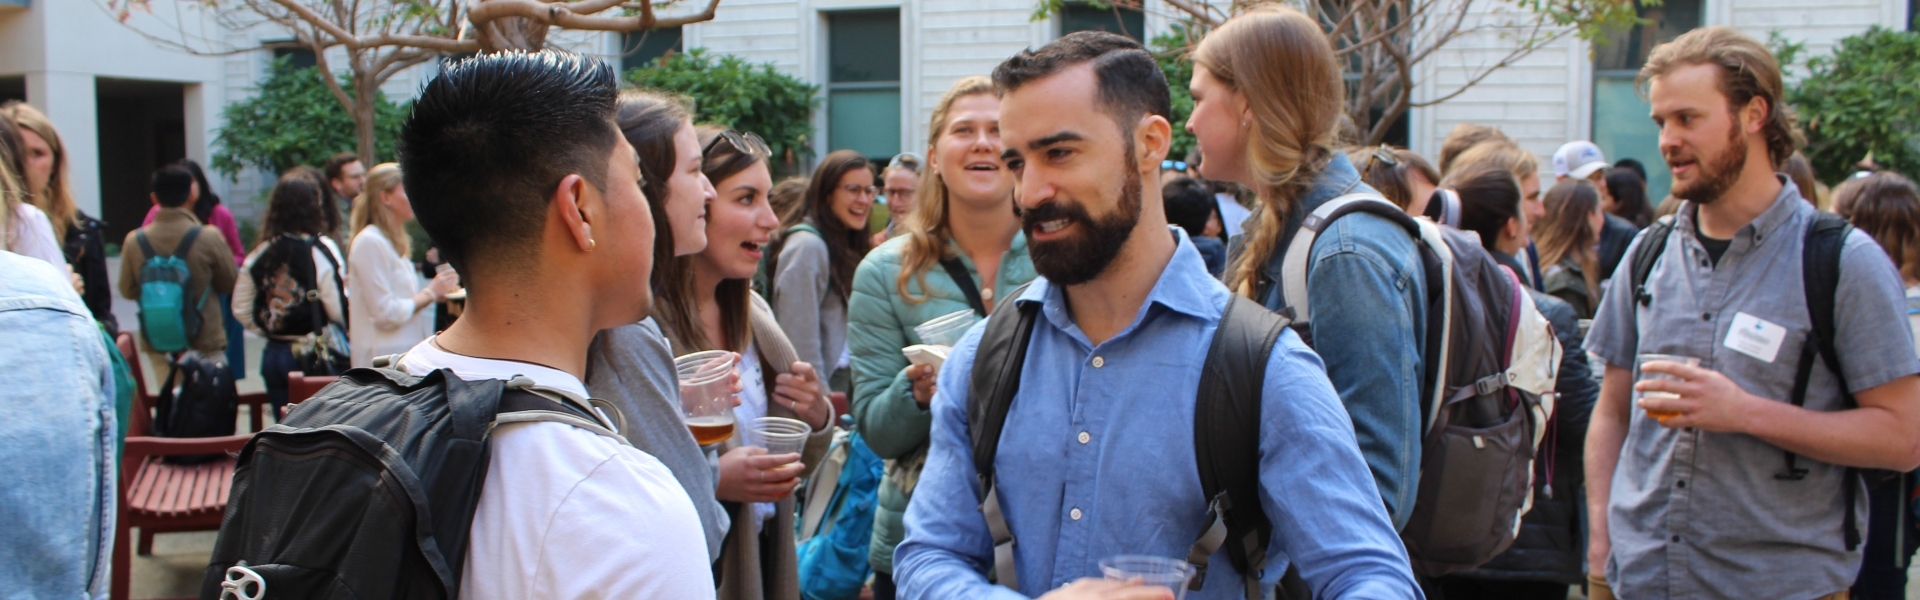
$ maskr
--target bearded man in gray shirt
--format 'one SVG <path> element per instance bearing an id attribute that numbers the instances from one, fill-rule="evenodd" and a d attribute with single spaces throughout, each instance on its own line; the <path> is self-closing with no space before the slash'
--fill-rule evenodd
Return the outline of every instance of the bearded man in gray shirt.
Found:
<path id="1" fill-rule="evenodd" d="M 1674 195 L 1686 201 L 1667 229 L 1653 227 L 1637 241 L 1608 287 L 1587 343 L 1607 364 L 1600 400 L 1595 407 L 1587 440 L 1592 598 L 1665 598 L 1843 598 L 1861 564 L 1866 510 L 1864 486 L 1852 469 L 1912 470 L 1920 460 L 1920 365 L 1908 330 L 1901 278 L 1884 252 L 1862 231 L 1848 234 L 1841 249 L 1832 341 L 1840 373 L 1814 360 L 1800 407 L 1791 403 L 1802 349 L 1816 342 L 1802 280 L 1803 243 L 1817 214 L 1775 169 L 1793 152 L 1793 116 L 1781 100 L 1782 80 L 1777 62 L 1760 43 L 1727 27 L 1700 28 L 1655 49 L 1639 77 L 1647 87 L 1661 150 L 1675 177 Z M 1666 242 L 1639 290 L 1626 272 L 1661 230 Z M 1698 358 L 1698 368 L 1672 361 L 1652 362 L 1635 372 L 1636 355 L 1653 353 Z M 1801 475 L 1784 476 L 1790 455 Z M 1677 379 L 1645 380 L 1656 373 Z"/>

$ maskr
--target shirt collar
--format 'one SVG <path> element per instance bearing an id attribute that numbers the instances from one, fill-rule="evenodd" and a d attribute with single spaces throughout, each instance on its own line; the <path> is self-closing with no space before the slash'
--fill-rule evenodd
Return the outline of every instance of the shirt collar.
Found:
<path id="1" fill-rule="evenodd" d="M 173 208 L 162 207 L 155 215 L 154 221 L 157 223 L 163 221 L 184 221 L 189 223 L 198 225 L 200 223 L 196 215 L 189 210 L 183 207 L 171 207 Z"/>
<path id="2" fill-rule="evenodd" d="M 1296 207 L 1290 211 L 1284 236 L 1275 247 L 1275 251 L 1263 269 L 1263 273 L 1270 281 L 1277 282 L 1281 280 L 1284 254 L 1307 216 L 1327 202 L 1337 197 L 1351 193 L 1379 193 L 1360 179 L 1360 175 L 1344 153 L 1335 152 L 1325 167 L 1315 174 L 1313 182 Z"/>
<path id="3" fill-rule="evenodd" d="M 1156 306 L 1205 320 L 1219 319 L 1224 304 L 1218 299 L 1228 291 L 1208 273 L 1204 260 L 1183 229 L 1170 226 L 1168 232 L 1176 237 L 1177 245 L 1173 256 L 1162 272 L 1134 320 L 1117 337 L 1123 336 L 1140 325 L 1152 307 Z M 1078 332 L 1067 308 L 1063 289 L 1041 276 L 1017 299 L 1016 303 L 1038 302 L 1042 304 L 1042 313 L 1058 330 Z"/>
<path id="4" fill-rule="evenodd" d="M 1773 235 L 1779 227 L 1805 214 L 1810 214 L 1815 210 L 1785 175 L 1775 173 L 1775 177 L 1781 181 L 1783 185 L 1774 202 L 1767 210 L 1736 232 L 1735 237 L 1748 237 L 1756 244 Z M 1676 226 L 1690 234 L 1697 233 L 1697 204 L 1688 200 L 1676 214 Z"/>

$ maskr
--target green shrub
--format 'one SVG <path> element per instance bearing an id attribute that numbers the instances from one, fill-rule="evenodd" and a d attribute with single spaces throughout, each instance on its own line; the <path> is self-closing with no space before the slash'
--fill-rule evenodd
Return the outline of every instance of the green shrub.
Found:
<path id="1" fill-rule="evenodd" d="M 231 179 L 248 166 L 276 174 L 298 165 L 320 166 L 327 158 L 341 151 L 351 152 L 358 146 L 353 118 L 330 91 L 319 68 L 292 68 L 284 58 L 275 61 L 266 79 L 260 82 L 257 95 L 225 106 L 221 114 L 224 125 L 216 135 L 211 167 Z M 390 101 L 376 91 L 377 162 L 391 160 L 395 155 L 395 141 L 408 109 Z M 343 76 L 340 83 L 350 97 L 355 92 L 352 82 Z"/>
<path id="2" fill-rule="evenodd" d="M 752 64 L 737 56 L 712 56 L 705 49 L 698 48 L 682 53 L 674 53 L 645 68 L 629 70 L 624 77 L 634 86 L 676 93 L 691 99 L 697 112 L 696 121 L 755 133 L 765 139 L 775 154 L 776 171 L 791 173 L 807 161 L 811 153 L 808 145 L 812 134 L 811 112 L 815 104 L 818 87 L 775 70 L 771 63 Z"/>
<path id="3" fill-rule="evenodd" d="M 1822 181 L 1838 182 L 1855 170 L 1855 164 L 1869 156 L 1880 165 L 1913 178 L 1920 175 L 1920 32 L 1895 31 L 1877 27 L 1842 40 L 1830 56 L 1815 57 L 1805 62 L 1805 76 L 1789 86 L 1787 102 L 1795 108 L 1808 142 L 1803 149 Z M 1802 49 L 1801 44 L 1787 43 L 1776 35 L 1772 42 L 1783 63 L 1793 64 Z"/>

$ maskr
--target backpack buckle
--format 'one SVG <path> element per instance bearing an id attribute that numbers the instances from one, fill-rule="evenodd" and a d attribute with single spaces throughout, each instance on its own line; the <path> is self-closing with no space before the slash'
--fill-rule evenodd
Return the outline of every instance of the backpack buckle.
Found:
<path id="1" fill-rule="evenodd" d="M 220 600 L 259 600 L 265 596 L 266 582 L 258 573 L 247 567 L 247 562 L 239 561 L 236 565 L 227 569 L 224 580 L 220 584 Z"/>
<path id="2" fill-rule="evenodd" d="M 1507 375 L 1504 371 L 1483 378 L 1477 381 L 1473 384 L 1476 395 L 1489 395 L 1507 386 L 1509 382 Z"/>

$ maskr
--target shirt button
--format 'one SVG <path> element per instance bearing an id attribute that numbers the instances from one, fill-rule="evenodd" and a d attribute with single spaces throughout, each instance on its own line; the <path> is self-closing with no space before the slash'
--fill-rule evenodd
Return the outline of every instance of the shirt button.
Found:
<path id="1" fill-rule="evenodd" d="M 1090 433 L 1083 431 L 1078 434 L 1077 439 L 1080 444 L 1085 444 L 1089 443 L 1091 438 Z"/>
<path id="2" fill-rule="evenodd" d="M 1091 363 L 1094 368 L 1102 368 L 1104 365 L 1104 358 L 1100 356 L 1096 356 L 1092 359 Z"/>
<path id="3" fill-rule="evenodd" d="M 1671 537 L 1671 541 L 1675 543 L 1677 543 L 1681 541 L 1681 540 L 1680 536 L 1675 535 Z"/>
<path id="4" fill-rule="evenodd" d="M 1684 480 L 1680 480 L 1676 482 L 1676 487 L 1683 489 L 1686 487 L 1686 483 Z"/>
<path id="5" fill-rule="evenodd" d="M 1702 316 L 1703 321 L 1711 321 L 1712 317 L 1712 313 L 1703 313 Z"/>
<path id="6" fill-rule="evenodd" d="M 1074 508 L 1070 510 L 1069 516 L 1072 520 L 1076 521 L 1081 520 L 1083 515 L 1082 511 L 1078 508 Z"/>

